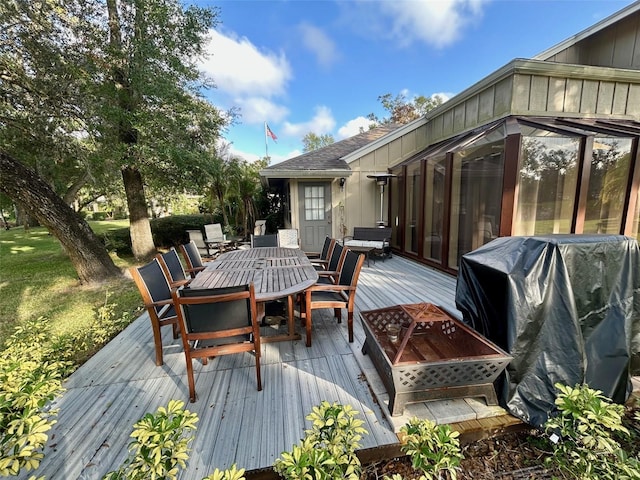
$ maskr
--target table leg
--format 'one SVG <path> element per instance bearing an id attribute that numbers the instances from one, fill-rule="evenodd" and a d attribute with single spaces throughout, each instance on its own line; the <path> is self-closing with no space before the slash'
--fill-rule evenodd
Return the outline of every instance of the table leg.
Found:
<path id="1" fill-rule="evenodd" d="M 301 339 L 301 335 L 295 332 L 294 305 L 294 296 L 290 294 L 287 298 L 287 311 L 288 333 L 284 335 L 266 336 L 261 336 L 261 343 L 268 343 L 281 341 L 296 340 Z M 258 306 L 262 305 L 262 318 L 259 314 L 260 319 L 264 318 L 264 303 L 258 303 Z M 260 312 L 260 307 L 257 308 Z"/>

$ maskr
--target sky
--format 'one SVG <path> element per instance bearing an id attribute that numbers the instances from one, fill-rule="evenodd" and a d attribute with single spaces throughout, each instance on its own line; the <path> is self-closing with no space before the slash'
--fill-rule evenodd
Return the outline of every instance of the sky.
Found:
<path id="1" fill-rule="evenodd" d="M 359 133 L 361 127 L 368 128 L 367 114 L 373 113 L 380 118 L 389 116 L 378 99 L 382 94 L 403 95 L 409 100 L 417 96 L 441 95 L 446 99 L 456 95 L 516 58 L 530 58 L 591 26 L 634 2 L 626 0 L 196 0 L 196 5 L 218 8 L 218 25 L 211 31 L 206 56 L 201 62 L 200 69 L 214 81 L 216 88 L 204 92 L 206 99 L 222 110 L 235 109 L 241 115 L 224 135 L 229 154 L 253 161 L 268 154 L 272 164 L 303 154 L 303 137 L 310 132 L 320 135 L 330 134 L 337 141 Z M 265 135 L 265 121 L 276 137 L 275 141 Z"/>

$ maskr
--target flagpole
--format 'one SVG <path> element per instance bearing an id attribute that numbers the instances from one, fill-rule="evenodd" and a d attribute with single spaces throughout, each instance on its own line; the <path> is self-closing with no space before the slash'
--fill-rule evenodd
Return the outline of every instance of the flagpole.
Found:
<path id="1" fill-rule="evenodd" d="M 265 120 L 264 125 L 265 145 L 265 156 L 267 160 L 268 163 L 270 163 L 270 161 L 268 153 L 268 145 L 267 124 Z"/>

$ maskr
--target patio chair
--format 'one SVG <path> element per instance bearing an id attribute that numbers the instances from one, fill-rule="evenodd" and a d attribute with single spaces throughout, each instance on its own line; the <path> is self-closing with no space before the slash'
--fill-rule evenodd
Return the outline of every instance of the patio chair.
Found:
<path id="1" fill-rule="evenodd" d="M 205 365 L 209 357 L 244 352 L 253 352 L 255 356 L 257 387 L 258 391 L 262 390 L 260 366 L 260 335 L 254 287 L 252 283 L 240 286 L 214 289 L 193 289 L 186 287 L 172 291 L 181 330 L 186 362 L 190 402 L 196 402 L 195 384 L 192 360 L 200 357 Z"/>
<path id="2" fill-rule="evenodd" d="M 180 250 L 183 258 L 185 262 L 186 266 L 185 272 L 189 274 L 193 278 L 201 271 L 205 269 L 205 260 L 203 260 L 198 248 L 195 243 L 192 241 L 186 244 L 180 245 Z"/>
<path id="3" fill-rule="evenodd" d="M 156 256 L 170 284 L 171 288 L 176 288 L 187 284 L 191 281 L 191 277 L 188 278 L 175 248 L 171 247 L 167 252 L 157 254 Z"/>
<path id="4" fill-rule="evenodd" d="M 336 283 L 338 279 L 340 272 L 347 250 L 344 246 L 334 241 L 334 246 L 331 252 L 331 254 L 325 270 L 319 270 L 318 273 L 319 277 L 318 282 L 323 283 Z"/>
<path id="5" fill-rule="evenodd" d="M 317 283 L 304 291 L 305 300 L 303 304 L 304 311 L 300 315 L 304 319 L 306 331 L 306 346 L 311 347 L 312 311 L 316 309 L 333 308 L 338 323 L 342 323 L 342 308 L 347 309 L 348 342 L 353 343 L 353 314 L 358 277 L 365 259 L 364 255 L 347 250 L 341 267 L 337 283 Z"/>
<path id="6" fill-rule="evenodd" d="M 277 233 L 278 241 L 278 246 L 285 248 L 300 248 L 300 244 L 299 237 L 297 229 L 279 229 Z"/>
<path id="7" fill-rule="evenodd" d="M 187 230 L 187 234 L 190 242 L 193 241 L 197 247 L 198 251 L 201 256 L 211 256 L 210 250 L 207 246 L 204 240 L 204 237 L 201 230 Z"/>
<path id="8" fill-rule="evenodd" d="M 306 255 L 317 270 L 326 270 L 336 241 L 332 238 L 330 236 L 326 236 L 323 245 L 322 252 L 305 252 L 305 256 Z"/>
<path id="9" fill-rule="evenodd" d="M 204 225 L 205 235 L 204 241 L 209 249 L 216 248 L 219 250 L 221 250 L 226 240 L 220 223 L 216 223 L 214 224 L 208 224 Z"/>
<path id="10" fill-rule="evenodd" d="M 251 248 L 262 247 L 278 247 L 278 239 L 277 235 L 273 234 L 267 235 L 251 235 Z"/>
<path id="11" fill-rule="evenodd" d="M 147 264 L 139 267 L 131 267 L 129 271 L 139 290 L 150 319 L 153 335 L 155 348 L 156 358 L 155 362 L 157 366 L 163 365 L 163 356 L 161 327 L 168 325 L 172 325 L 174 339 L 178 337 L 178 319 L 174 308 L 170 285 L 162 268 L 158 260 L 155 258 Z"/>

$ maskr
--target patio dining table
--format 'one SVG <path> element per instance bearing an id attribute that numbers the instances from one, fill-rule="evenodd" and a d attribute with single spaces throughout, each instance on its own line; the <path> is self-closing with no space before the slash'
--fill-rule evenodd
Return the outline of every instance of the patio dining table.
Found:
<path id="1" fill-rule="evenodd" d="M 263 336 L 260 341 L 267 343 L 275 341 L 294 340 L 300 339 L 300 334 L 295 333 L 294 310 L 294 296 L 316 283 L 318 276 L 317 272 L 304 252 L 299 249 L 272 247 L 262 247 L 242 250 L 235 250 L 224 253 L 215 260 L 205 264 L 205 269 L 200 272 L 190 284 L 190 288 L 220 288 L 245 284 L 254 282 L 259 321 L 265 317 L 265 303 L 287 297 L 288 323 L 288 331 L 287 335 Z"/>

